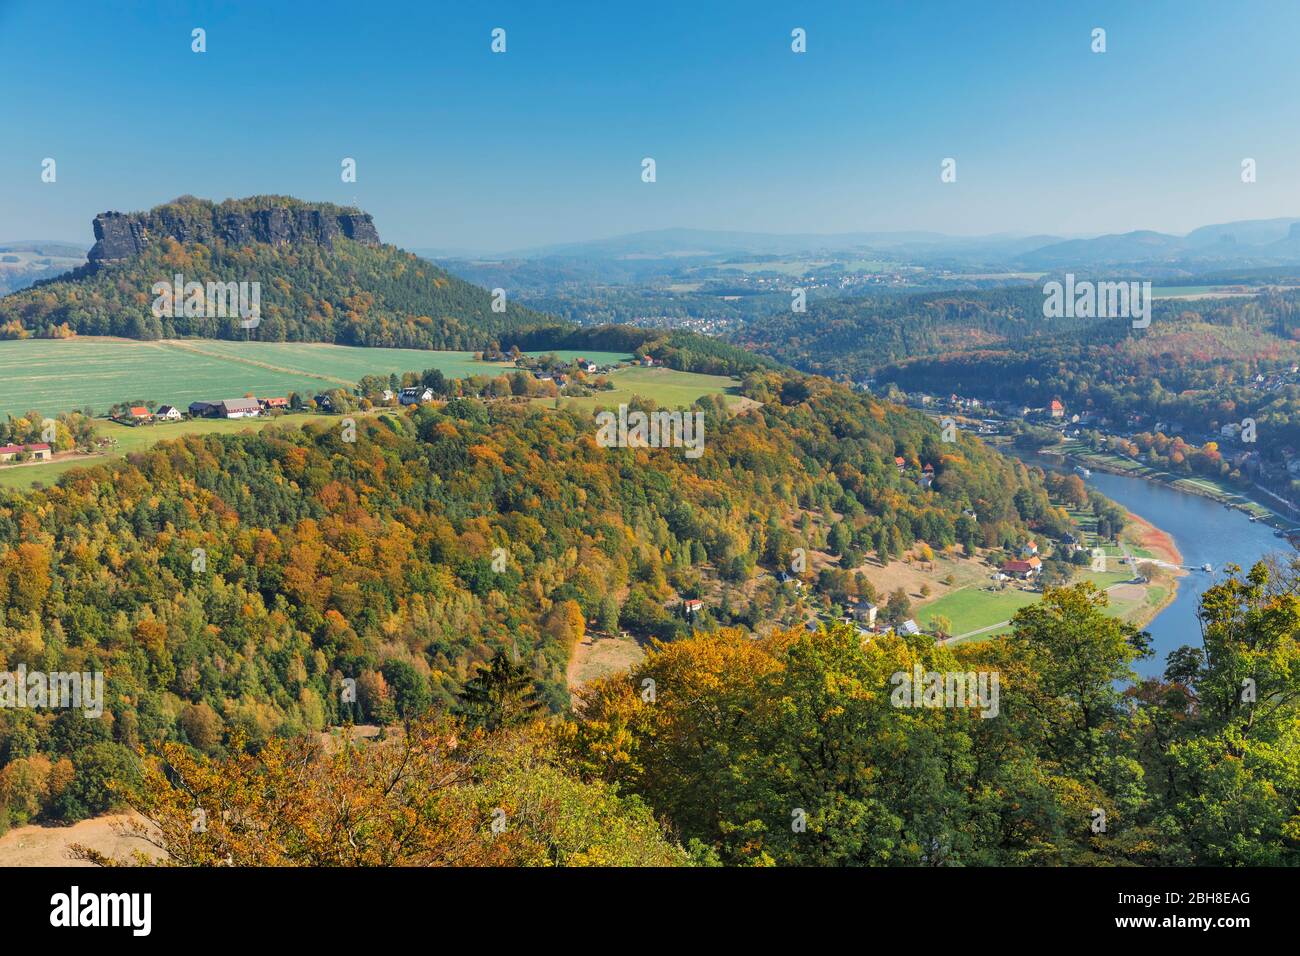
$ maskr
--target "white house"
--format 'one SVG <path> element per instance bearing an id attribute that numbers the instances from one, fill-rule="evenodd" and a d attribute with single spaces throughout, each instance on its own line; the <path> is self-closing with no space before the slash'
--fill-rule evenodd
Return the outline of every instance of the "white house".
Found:
<path id="1" fill-rule="evenodd" d="M 877 605 L 865 600 L 858 600 L 849 602 L 848 609 L 850 614 L 855 620 L 863 622 L 870 626 L 875 624 L 878 611 Z"/>
<path id="2" fill-rule="evenodd" d="M 240 398 L 224 400 L 218 403 L 221 413 L 225 418 L 232 419 L 258 416 L 261 412 L 261 406 L 257 400 Z"/>
<path id="3" fill-rule="evenodd" d="M 400 404 L 406 406 L 418 404 L 431 401 L 434 394 L 432 389 L 427 387 L 410 387 L 401 389 L 399 396 L 399 400 Z"/>

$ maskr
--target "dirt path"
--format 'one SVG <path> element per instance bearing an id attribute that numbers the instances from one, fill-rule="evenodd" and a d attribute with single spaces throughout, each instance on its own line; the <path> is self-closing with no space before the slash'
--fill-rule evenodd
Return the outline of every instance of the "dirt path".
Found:
<path id="1" fill-rule="evenodd" d="M 128 815 L 107 815 L 82 821 L 68 827 L 53 827 L 29 825 L 14 828 L 0 838 L 0 867 L 90 866 L 91 864 L 73 859 L 70 854 L 72 844 L 81 844 L 109 855 L 125 858 L 136 849 L 156 858 L 161 854 L 156 848 L 138 839 L 123 836 L 114 831 L 114 825 L 131 819 Z"/>
<path id="2" fill-rule="evenodd" d="M 77 452 L 64 452 L 53 455 L 50 459 L 37 459 L 20 462 L 7 462 L 0 465 L 0 470 L 25 467 L 39 467 L 62 462 L 88 460 L 106 457 L 102 452 L 81 453 Z"/>

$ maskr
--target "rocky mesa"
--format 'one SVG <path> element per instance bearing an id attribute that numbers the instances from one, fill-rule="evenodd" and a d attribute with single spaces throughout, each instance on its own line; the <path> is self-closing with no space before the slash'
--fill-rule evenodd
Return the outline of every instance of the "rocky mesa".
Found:
<path id="1" fill-rule="evenodd" d="M 379 245 L 380 238 L 369 214 L 327 203 L 308 203 L 288 197 L 262 196 L 216 203 L 186 195 L 147 212 L 125 213 L 109 211 L 94 217 L 93 226 L 96 242 L 87 256 L 92 267 L 136 256 L 151 244 L 168 236 L 180 242 L 198 242 L 209 244 L 215 239 L 231 245 L 244 245 L 254 242 L 278 245 L 306 242 L 328 247 L 340 236 L 368 245 Z"/>

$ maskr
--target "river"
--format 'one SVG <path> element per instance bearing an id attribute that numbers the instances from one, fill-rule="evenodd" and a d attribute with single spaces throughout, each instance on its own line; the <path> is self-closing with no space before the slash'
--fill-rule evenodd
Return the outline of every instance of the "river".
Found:
<path id="1" fill-rule="evenodd" d="M 1171 535 L 1186 565 L 1198 568 L 1209 563 L 1214 572 L 1191 571 L 1178 579 L 1176 598 L 1152 620 L 1146 629 L 1151 633 L 1154 656 L 1138 663 L 1136 670 L 1145 676 L 1161 675 L 1167 653 L 1185 644 L 1200 646 L 1200 629 L 1196 614 L 1200 597 L 1211 585 L 1224 579 L 1224 566 L 1237 563 L 1244 570 L 1269 553 L 1295 554 L 1287 541 L 1274 537 L 1271 526 L 1250 522 L 1246 515 L 1212 500 L 1178 491 L 1168 486 L 1134 477 L 1095 472 L 1084 483 Z M 1071 470 L 1034 455 L 1031 463 L 1065 472 Z"/>

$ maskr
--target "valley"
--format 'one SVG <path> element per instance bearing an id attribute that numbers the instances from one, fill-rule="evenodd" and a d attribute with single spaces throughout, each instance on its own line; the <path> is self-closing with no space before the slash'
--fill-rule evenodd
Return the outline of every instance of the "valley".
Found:
<path id="1" fill-rule="evenodd" d="M 807 687 L 860 687 L 835 703 L 909 741 L 916 730 L 871 688 L 878 676 L 917 666 L 1002 675 L 1024 767 L 1036 773 L 1053 759 L 1027 717 L 1042 681 L 1082 660 L 1099 662 L 1089 679 L 1113 726 L 1142 735 L 1122 701 L 1143 694 L 1162 712 L 1181 713 L 1182 680 L 1207 680 L 1212 667 L 1187 648 L 1200 602 L 1235 586 L 1216 557 L 1212 574 L 1187 568 L 1207 553 L 1175 503 L 1006 451 L 1038 449 L 1157 476 L 1205 493 L 1227 494 L 1245 471 L 1211 440 L 1226 418 L 1257 410 L 1267 434 L 1281 439 L 1293 382 L 1288 291 L 1204 298 L 1225 285 L 1188 282 L 1155 301 L 1151 333 L 1082 318 L 1044 319 L 1035 276 L 1008 259 L 908 293 L 837 283 L 834 264 L 924 278 L 898 261 L 865 255 L 726 263 L 727 277 L 677 283 L 683 296 L 716 295 L 744 321 L 602 323 L 588 291 L 567 290 L 577 321 L 512 304 L 380 240 L 362 211 L 271 196 L 214 203 L 187 196 L 144 213 L 100 215 L 88 267 L 0 300 L 0 409 L 10 458 L 0 471 L 0 592 L 10 661 L 47 646 L 65 668 L 106 667 L 116 724 L 86 743 L 52 720 L 30 727 L 0 714 L 12 757 L 0 776 L 0 864 L 67 852 L 41 825 L 83 823 L 97 841 L 78 858 L 105 862 L 124 847 L 90 823 L 133 806 L 136 824 L 175 829 L 189 800 L 162 774 L 131 785 L 150 806 L 111 795 L 149 746 L 216 788 L 256 753 L 286 754 L 348 723 L 384 729 L 359 744 L 362 761 L 443 761 L 438 726 L 457 727 L 496 761 L 545 752 L 572 788 L 608 788 L 622 828 L 674 820 L 732 863 L 753 862 L 754 847 L 653 783 L 696 755 L 661 762 L 656 741 L 709 725 L 690 709 L 738 706 L 766 724 L 763 741 L 728 741 L 746 763 L 790 747 L 789 715 L 823 726 Z M 156 315 L 133 289 L 163 267 L 210 281 L 236 262 L 269 280 L 255 329 L 200 312 Z M 670 442 L 600 438 L 592 413 L 622 406 L 692 411 L 704 431 L 692 457 Z M 1194 521 L 1243 562 L 1260 558 L 1259 536 L 1200 514 Z M 304 801 L 355 781 L 336 765 L 291 757 L 325 778 L 296 791 Z M 222 859 L 205 839 L 165 836 L 169 854 L 199 866 Z M 818 291 L 797 319 L 781 312 L 782 283 L 814 278 Z M 1169 394 L 1144 392 L 1139 374 L 1174 356 Z M 807 850 L 767 828 L 763 852 L 794 864 Z M 945 714 L 937 732 L 950 747 L 971 731 L 961 714 Z M 1174 411 L 1200 429 L 1201 447 L 1167 435 Z M 684 850 L 659 835 L 636 852 L 676 862 Z M 1063 833 L 1061 860 L 1090 858 L 1099 849 Z M 244 860 L 282 849 L 223 837 Z M 750 765 L 765 790 L 783 791 L 783 772 Z M 511 771 L 473 784 L 514 796 Z M 695 769 L 677 787 L 715 786 L 718 776 Z M 1152 860 L 1158 851 L 1116 849 L 1114 860 Z M 1104 782 L 1085 781 L 1094 801 L 1112 800 Z M 871 748 L 864 724 L 840 739 Z M 1286 454 L 1259 455 L 1264 479 Z"/>

